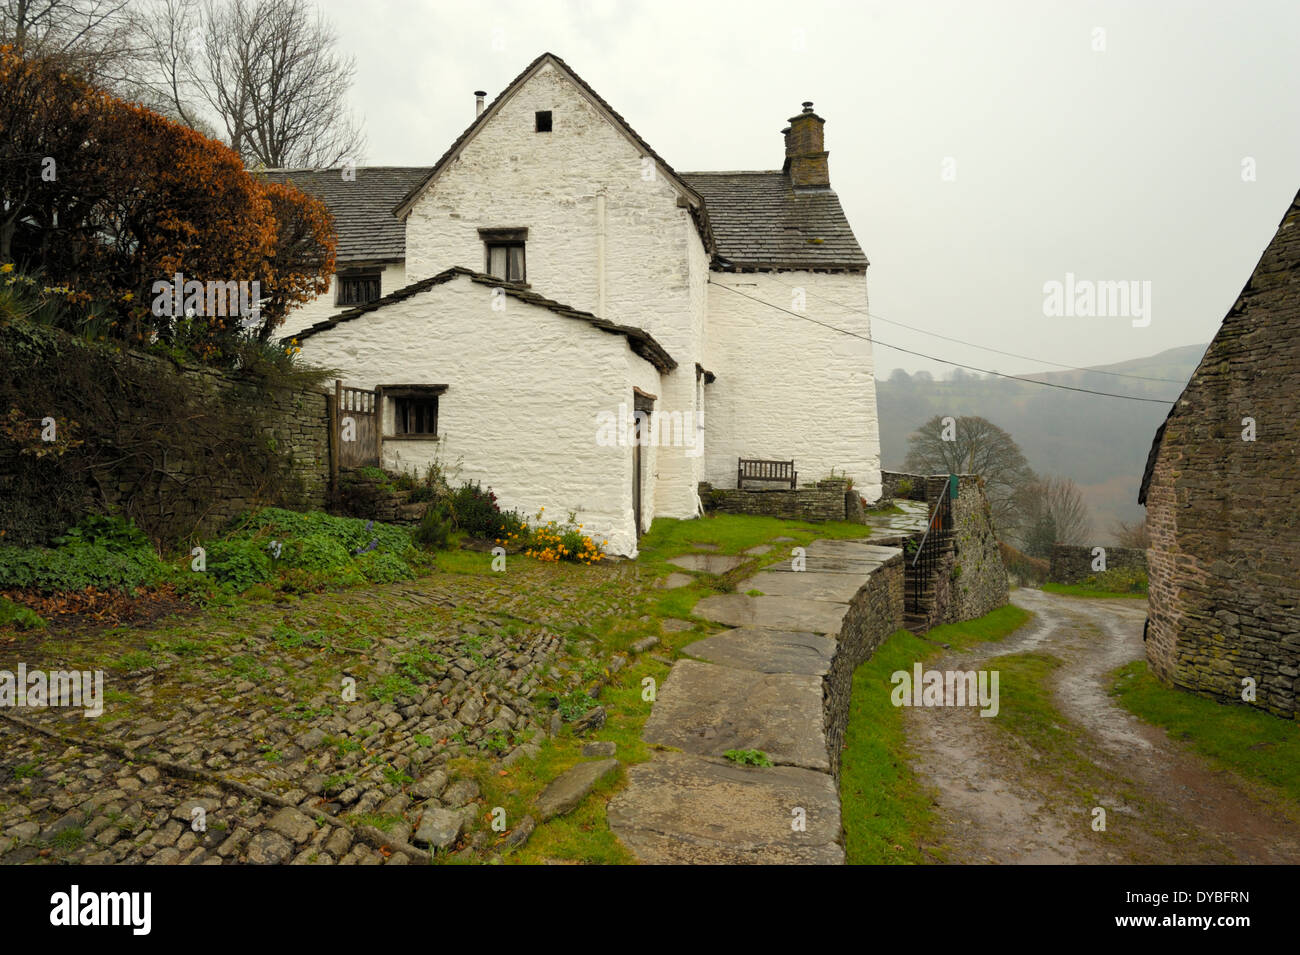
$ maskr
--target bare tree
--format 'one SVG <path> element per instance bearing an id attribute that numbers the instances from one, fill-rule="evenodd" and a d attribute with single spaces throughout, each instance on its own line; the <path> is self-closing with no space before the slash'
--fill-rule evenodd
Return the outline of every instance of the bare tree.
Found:
<path id="1" fill-rule="evenodd" d="M 1050 527 L 1050 541 L 1037 541 L 1043 543 L 1051 544 L 1085 544 L 1091 529 L 1091 522 L 1087 506 L 1077 485 L 1069 478 L 1052 476 L 1037 481 L 1025 490 L 1027 504 L 1025 516 L 1026 538 L 1044 536 L 1044 529 Z M 1042 550 L 1041 546 L 1032 548 Z"/>
<path id="2" fill-rule="evenodd" d="M 0 0 L 0 45 L 12 45 L 26 56 L 55 59 L 64 67 L 92 84 L 131 97 L 137 90 L 138 61 L 147 44 L 143 41 L 138 13 L 128 0 Z"/>
<path id="3" fill-rule="evenodd" d="M 149 32 L 155 69 L 154 92 L 167 101 L 168 111 L 187 125 L 202 129 L 207 122 L 224 131 L 224 139 L 253 167 L 329 167 L 347 159 L 358 160 L 365 147 L 365 136 L 345 107 L 355 71 L 354 60 L 337 52 L 337 36 L 323 15 L 301 0 L 155 0 Z"/>
<path id="4" fill-rule="evenodd" d="M 1117 546 L 1146 550 L 1150 545 L 1150 536 L 1147 522 L 1145 516 L 1142 520 L 1130 522 L 1122 521 L 1116 521 L 1112 528 L 1112 534 Z"/>
<path id="5" fill-rule="evenodd" d="M 975 473 L 984 476 L 995 525 L 1003 533 L 1011 531 L 1021 524 L 1022 493 L 1036 479 L 1021 450 L 1010 434 L 983 417 L 963 416 L 947 420 L 941 416 L 934 416 L 909 437 L 909 448 L 905 463 L 906 470 L 926 474 L 955 473 Z"/>

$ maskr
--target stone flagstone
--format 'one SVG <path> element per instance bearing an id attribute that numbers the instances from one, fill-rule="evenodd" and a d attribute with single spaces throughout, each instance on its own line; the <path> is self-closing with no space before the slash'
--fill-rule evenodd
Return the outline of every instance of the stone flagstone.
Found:
<path id="1" fill-rule="evenodd" d="M 677 753 L 658 753 L 653 760 L 628 768 L 629 785 L 609 802 L 607 816 L 611 828 L 642 862 L 650 864 L 843 864 L 845 854 L 837 841 L 841 830 L 840 808 L 834 781 L 831 774 L 786 766 L 766 768 L 739 767 L 727 761 Z M 805 810 L 806 830 L 798 831 L 792 824 L 796 807 Z"/>
<path id="2" fill-rule="evenodd" d="M 720 665 L 748 669 L 764 673 L 787 673 L 823 676 L 828 672 L 836 644 L 833 638 L 816 633 L 745 628 L 726 631 L 692 643 L 683 649 L 686 654 Z"/>
<path id="3" fill-rule="evenodd" d="M 842 864 L 840 807 L 827 736 L 828 677 L 847 615 L 864 611 L 857 597 L 876 571 L 901 552 L 861 541 L 815 541 L 807 548 L 804 569 L 796 573 L 787 559 L 769 566 L 738 587 L 760 591 L 762 596 L 734 593 L 708 597 L 696 604 L 695 615 L 734 628 L 691 643 L 684 652 L 701 659 L 678 659 L 660 691 L 642 735 L 647 742 L 672 747 L 679 752 L 662 752 L 628 770 L 628 786 L 607 805 L 608 825 L 640 861 L 655 864 Z M 758 749 L 779 765 L 747 768 L 718 757 L 732 749 Z M 805 814 L 806 827 L 794 827 L 796 809 Z"/>
<path id="4" fill-rule="evenodd" d="M 695 614 L 709 620 L 734 627 L 762 627 L 776 629 L 803 630 L 820 633 L 837 633 L 848 609 L 847 604 L 835 603 L 804 598 L 769 596 L 752 597 L 742 594 L 725 594 L 705 598 L 696 604 Z"/>
<path id="5" fill-rule="evenodd" d="M 829 772 L 830 764 L 822 731 L 822 688 L 819 676 L 781 673 L 768 674 L 682 659 L 675 664 L 660 692 L 643 732 L 643 740 L 704 756 L 721 756 L 728 750 L 761 750 L 775 763 Z"/>
<path id="6" fill-rule="evenodd" d="M 669 560 L 669 563 L 687 570 L 698 571 L 716 575 L 725 573 L 739 566 L 746 561 L 745 556 L 716 554 L 686 554 Z"/>
<path id="7" fill-rule="evenodd" d="M 770 571 L 763 571 L 741 582 L 737 587 L 741 593 L 756 589 L 769 596 L 801 597 L 811 599 L 845 603 L 850 602 L 860 588 L 861 582 L 859 575 L 814 572 L 786 573 Z"/>

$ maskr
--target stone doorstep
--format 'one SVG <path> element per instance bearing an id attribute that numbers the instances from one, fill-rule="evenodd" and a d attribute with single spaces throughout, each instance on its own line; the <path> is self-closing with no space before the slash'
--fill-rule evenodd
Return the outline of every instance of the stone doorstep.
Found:
<path id="1" fill-rule="evenodd" d="M 690 644 L 682 649 L 684 653 L 711 663 L 764 673 L 781 673 L 825 676 L 829 671 L 837 643 L 833 637 L 807 632 L 741 628 L 722 632 Z"/>
<path id="2" fill-rule="evenodd" d="M 606 814 L 612 832 L 645 864 L 843 864 L 840 806 L 834 778 L 827 773 L 787 766 L 764 768 L 739 767 L 725 760 L 680 753 L 657 753 L 652 760 L 628 768 L 629 784 L 610 801 Z M 804 810 L 805 828 L 800 832 L 794 825 L 796 808 Z"/>
<path id="3" fill-rule="evenodd" d="M 667 745 L 695 755 L 721 757 L 727 750 L 760 750 L 776 763 L 826 772 L 831 769 L 823 729 L 823 694 L 821 678 L 817 675 L 756 672 L 689 660 L 678 660 L 661 688 L 642 735 L 647 743 Z"/>
<path id="4" fill-rule="evenodd" d="M 753 597 L 740 593 L 709 596 L 698 602 L 694 611 L 696 615 L 712 621 L 734 627 L 805 631 L 826 634 L 838 634 L 850 605 L 805 598 L 774 596 Z"/>

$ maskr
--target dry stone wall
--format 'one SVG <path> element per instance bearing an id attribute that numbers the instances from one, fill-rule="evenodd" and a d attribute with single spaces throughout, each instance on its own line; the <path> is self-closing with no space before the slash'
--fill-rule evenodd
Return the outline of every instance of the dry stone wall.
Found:
<path id="1" fill-rule="evenodd" d="M 1009 599 L 1008 577 L 998 544 L 991 516 L 991 509 L 983 488 L 983 479 L 976 475 L 960 475 L 957 499 L 952 501 L 953 529 L 952 533 L 954 553 L 945 622 L 957 622 L 977 618 L 1007 603 Z"/>
<path id="2" fill-rule="evenodd" d="M 1053 546 L 1049 578 L 1052 583 L 1069 584 L 1077 583 L 1097 572 L 1093 570 L 1094 558 L 1092 546 L 1058 545 Z M 1145 550 L 1135 548 L 1105 547 L 1105 570 L 1138 570 L 1147 573 L 1147 559 Z"/>
<path id="3" fill-rule="evenodd" d="M 904 575 L 903 556 L 899 554 L 887 560 L 872 574 L 855 596 L 839 632 L 834 655 L 829 671 L 823 678 L 824 710 L 824 728 L 827 750 L 834 776 L 838 781 L 843 743 L 850 707 L 853 675 L 858 666 L 867 661 L 886 638 L 903 627 L 903 589 Z"/>
<path id="4" fill-rule="evenodd" d="M 65 453 L 39 456 L 11 438 L 0 439 L 0 528 L 7 543 L 44 544 L 88 513 L 121 511 L 157 539 L 177 539 L 214 530 L 232 517 L 256 505 L 323 508 L 329 496 L 329 420 L 326 394 L 320 390 L 275 386 L 204 367 L 184 365 L 154 355 L 93 346 L 49 329 L 26 329 L 16 323 L 0 333 L 0 358 L 8 363 L 9 380 L 0 387 L 0 400 L 27 421 L 52 416 L 78 440 Z M 64 377 L 69 366 L 80 369 L 84 386 L 74 374 Z"/>
<path id="5" fill-rule="evenodd" d="M 823 480 L 812 486 L 801 487 L 794 490 L 774 488 L 719 489 L 706 482 L 699 484 L 699 494 L 706 510 L 724 513 L 759 515 L 795 520 L 824 521 L 863 521 L 863 509 L 857 491 L 849 490 L 845 482 L 837 480 Z"/>

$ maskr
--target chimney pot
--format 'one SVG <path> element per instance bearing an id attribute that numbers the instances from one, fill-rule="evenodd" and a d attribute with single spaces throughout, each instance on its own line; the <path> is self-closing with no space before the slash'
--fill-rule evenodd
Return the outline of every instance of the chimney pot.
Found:
<path id="1" fill-rule="evenodd" d="M 810 101 L 804 101 L 802 104 L 803 109 L 802 110 L 803 113 L 813 113 L 813 103 Z"/>
<path id="2" fill-rule="evenodd" d="M 486 91 L 479 90 L 474 92 L 475 100 L 475 113 L 476 119 L 483 112 L 485 101 Z"/>

